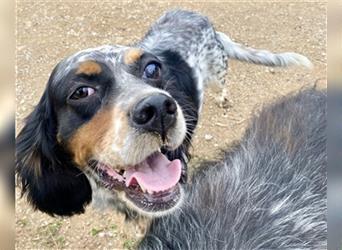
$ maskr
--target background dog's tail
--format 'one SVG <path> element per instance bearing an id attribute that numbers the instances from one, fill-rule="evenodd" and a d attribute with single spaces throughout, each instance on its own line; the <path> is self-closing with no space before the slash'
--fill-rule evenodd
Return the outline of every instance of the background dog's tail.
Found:
<path id="1" fill-rule="evenodd" d="M 259 50 L 247 47 L 245 47 L 241 44 L 235 42 L 231 40 L 228 36 L 221 32 L 216 32 L 218 38 L 222 44 L 229 58 L 247 62 L 269 66 L 278 67 L 284 67 L 294 65 L 300 65 L 304 66 L 308 68 L 312 68 L 312 64 L 308 58 L 302 55 L 295 53 L 291 52 L 279 53 L 273 53 L 269 51 L 263 50 Z"/>

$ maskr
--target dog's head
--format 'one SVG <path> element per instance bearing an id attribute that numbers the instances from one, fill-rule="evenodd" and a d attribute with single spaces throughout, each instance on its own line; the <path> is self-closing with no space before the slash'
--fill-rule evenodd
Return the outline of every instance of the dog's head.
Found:
<path id="1" fill-rule="evenodd" d="M 198 90 L 191 69 L 175 52 L 166 51 L 156 55 L 138 48 L 105 46 L 82 51 L 60 62 L 52 72 L 45 91 L 39 103 L 29 116 L 17 139 L 16 169 L 22 184 L 23 192 L 27 192 L 29 201 L 37 208 L 52 215 L 70 215 L 84 211 L 84 207 L 92 200 L 92 195 L 97 189 L 101 189 L 116 202 L 125 204 L 143 214 L 159 215 L 177 206 L 182 198 L 181 183 L 185 182 L 187 169 L 186 165 L 191 136 L 197 122 L 197 117 L 200 104 Z"/>

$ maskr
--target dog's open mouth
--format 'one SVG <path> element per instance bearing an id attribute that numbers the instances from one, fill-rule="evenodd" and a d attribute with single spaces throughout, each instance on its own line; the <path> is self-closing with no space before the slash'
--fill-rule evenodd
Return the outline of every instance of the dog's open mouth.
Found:
<path id="1" fill-rule="evenodd" d="M 133 166 L 128 166 L 123 169 L 114 169 L 110 166 L 101 162 L 95 161 L 90 164 L 98 176 L 102 185 L 110 190 L 120 190 L 125 192 L 127 197 L 134 205 L 147 212 L 159 212 L 171 209 L 178 203 L 181 197 L 181 192 L 179 184 L 182 173 L 182 164 L 180 160 L 176 159 L 171 161 L 162 153 L 158 151 L 152 154 L 140 163 Z"/>

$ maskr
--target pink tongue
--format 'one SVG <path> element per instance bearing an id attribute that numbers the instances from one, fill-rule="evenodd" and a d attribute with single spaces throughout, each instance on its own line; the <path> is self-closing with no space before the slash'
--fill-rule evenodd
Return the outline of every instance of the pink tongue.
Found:
<path id="1" fill-rule="evenodd" d="M 181 162 L 177 159 L 170 162 L 162 153 L 158 152 L 141 163 L 135 166 L 128 168 L 123 175 L 126 179 L 126 185 L 127 187 L 134 183 L 135 181 L 144 189 L 155 192 L 163 191 L 171 188 L 177 184 L 180 178 L 181 174 Z"/>

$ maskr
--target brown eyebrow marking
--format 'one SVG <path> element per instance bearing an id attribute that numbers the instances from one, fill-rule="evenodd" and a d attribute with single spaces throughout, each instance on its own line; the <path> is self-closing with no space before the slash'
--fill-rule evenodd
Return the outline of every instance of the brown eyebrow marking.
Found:
<path id="1" fill-rule="evenodd" d="M 76 74 L 80 74 L 91 75 L 97 75 L 101 73 L 102 72 L 102 68 L 101 67 L 97 62 L 93 61 L 89 60 L 91 61 L 86 61 L 81 63 L 78 68 L 76 72 Z"/>
<path id="2" fill-rule="evenodd" d="M 124 63 L 127 64 L 132 64 L 136 62 L 142 55 L 144 50 L 136 48 L 132 48 L 127 50 L 124 55 Z"/>

